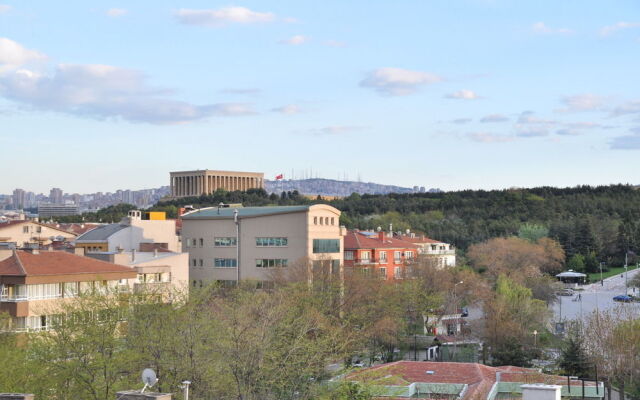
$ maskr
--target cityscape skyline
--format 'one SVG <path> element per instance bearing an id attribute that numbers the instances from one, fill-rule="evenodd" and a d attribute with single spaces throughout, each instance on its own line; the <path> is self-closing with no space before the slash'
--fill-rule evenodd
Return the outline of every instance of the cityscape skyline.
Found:
<path id="1" fill-rule="evenodd" d="M 545 1 L 530 3 L 490 0 L 376 3 L 331 1 L 321 8 L 292 0 L 269 4 L 253 0 L 235 4 L 205 1 L 141 1 L 134 4 L 67 2 L 63 10 L 54 3 L 0 0 L 0 146 L 4 149 L 28 149 L 27 160 L 24 151 L 4 151 L 2 164 L 19 166 L 20 177 L 0 182 L 0 194 L 21 186 L 45 193 L 52 187 L 66 187 L 70 192 L 89 193 L 119 187 L 138 189 L 167 185 L 166 171 L 205 168 L 264 172 L 266 177 L 313 169 L 319 177 L 334 179 L 348 172 L 352 179 L 410 187 L 417 184 L 446 190 L 623 183 L 637 184 L 635 171 L 640 167 L 640 100 L 637 96 L 640 83 L 629 79 L 639 67 L 640 26 L 637 1 L 615 1 L 615 6 L 594 1 L 576 3 Z"/>

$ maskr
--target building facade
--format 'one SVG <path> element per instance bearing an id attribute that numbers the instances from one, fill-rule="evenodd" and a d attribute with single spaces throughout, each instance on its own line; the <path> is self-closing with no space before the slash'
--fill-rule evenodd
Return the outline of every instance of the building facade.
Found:
<path id="1" fill-rule="evenodd" d="M 218 189 L 223 189 L 229 191 L 244 191 L 254 188 L 264 188 L 264 174 L 252 172 L 219 171 L 209 170 L 197 170 L 193 171 L 188 171 L 170 172 L 170 196 L 173 198 L 190 197 L 210 194 L 214 192 Z"/>
<path id="2" fill-rule="evenodd" d="M 38 205 L 38 214 L 39 218 L 47 218 L 59 216 L 71 216 L 80 214 L 79 206 L 76 204 L 54 204 L 44 203 Z"/>
<path id="3" fill-rule="evenodd" d="M 128 281 L 137 277 L 136 271 L 131 268 L 59 251 L 41 251 L 33 248 L 32 250 L 0 250 L 0 312 L 7 312 L 11 318 L 9 329 L 13 331 L 28 331 L 48 329 L 56 316 L 62 312 L 64 302 L 84 292 L 96 290 L 106 293 L 110 290 L 117 290 L 119 286 L 128 287 Z"/>
<path id="4" fill-rule="evenodd" d="M 182 216 L 182 235 L 183 251 L 189 253 L 190 263 L 190 277 L 192 285 L 199 286 L 211 281 L 220 281 L 230 283 L 245 279 L 268 281 L 272 279 L 272 272 L 276 271 L 288 273 L 310 263 L 315 266 L 324 263 L 331 264 L 332 271 L 339 270 L 343 262 L 343 235 L 347 232 L 339 226 L 340 211 L 330 206 L 317 204 L 309 206 L 264 207 L 210 208 L 193 211 Z"/>
<path id="5" fill-rule="evenodd" d="M 420 255 L 433 258 L 436 262 L 436 266 L 441 267 L 446 267 L 455 266 L 456 262 L 456 256 L 455 249 L 453 245 L 429 238 L 423 235 L 418 235 L 409 232 L 407 234 L 395 236 L 399 239 L 413 244 L 414 245 L 418 246 Z"/>
<path id="6" fill-rule="evenodd" d="M 401 279 L 407 274 L 407 269 L 416 260 L 418 253 L 418 246 L 394 238 L 383 231 L 376 232 L 364 231 L 350 230 L 347 234 L 344 241 L 344 259 L 345 267 L 353 268 L 366 274 L 375 274 L 386 280 Z"/>
<path id="7" fill-rule="evenodd" d="M 152 214 L 149 219 L 142 219 L 142 211 L 133 210 L 119 223 L 102 225 L 77 237 L 75 241 L 75 247 L 84 249 L 86 253 L 91 252 L 110 252 L 139 250 L 141 243 L 149 243 L 162 244 L 168 251 L 180 252 L 181 248 L 176 230 L 176 220 L 166 220 L 164 213 L 158 212 Z"/>
<path id="8" fill-rule="evenodd" d="M 27 220 L 11 220 L 0 223 L 0 243 L 14 243 L 16 247 L 24 247 L 30 244 L 37 244 L 40 246 L 46 246 L 50 244 L 54 241 L 69 241 L 75 239 L 77 235 L 71 232 L 38 222 Z"/>

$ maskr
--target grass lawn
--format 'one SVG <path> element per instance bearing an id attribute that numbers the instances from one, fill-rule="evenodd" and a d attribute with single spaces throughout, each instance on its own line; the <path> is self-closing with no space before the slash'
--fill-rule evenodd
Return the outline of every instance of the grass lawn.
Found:
<path id="1" fill-rule="evenodd" d="M 605 279 L 609 277 L 622 274 L 626 271 L 624 267 L 616 267 L 614 268 L 610 268 L 609 271 L 603 271 L 603 278 Z M 600 279 L 600 272 L 596 272 L 598 273 L 592 273 L 588 274 L 591 283 L 598 282 Z M 629 271 L 636 269 L 636 265 L 630 265 L 629 267 Z"/>

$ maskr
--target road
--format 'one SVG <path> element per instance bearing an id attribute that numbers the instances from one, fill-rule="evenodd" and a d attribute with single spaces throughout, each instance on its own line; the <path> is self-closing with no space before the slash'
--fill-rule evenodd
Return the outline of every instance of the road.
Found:
<path id="1" fill-rule="evenodd" d="M 640 313 L 640 303 L 621 303 L 613 301 L 613 297 L 621 294 L 625 294 L 625 278 L 617 275 L 604 280 L 604 286 L 599 282 L 592 284 L 583 286 L 584 291 L 575 293 L 581 293 L 581 300 L 577 300 L 577 294 L 571 297 L 567 296 L 559 296 L 559 302 L 553 306 L 554 315 L 556 320 L 560 321 L 560 308 L 562 313 L 561 317 L 566 320 L 583 319 L 593 311 L 598 310 L 602 311 L 612 309 L 618 306 L 631 308 Z M 628 279 L 631 280 L 640 270 L 636 269 L 628 272 Z M 634 288 L 629 288 L 629 294 L 634 294 Z M 635 291 L 636 296 L 640 294 L 636 289 Z"/>

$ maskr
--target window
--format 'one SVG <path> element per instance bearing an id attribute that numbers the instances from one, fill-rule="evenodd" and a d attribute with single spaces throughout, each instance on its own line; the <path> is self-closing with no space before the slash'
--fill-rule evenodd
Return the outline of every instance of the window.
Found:
<path id="1" fill-rule="evenodd" d="M 214 239 L 214 246 L 219 247 L 225 247 L 236 246 L 237 244 L 237 238 L 235 237 L 217 237 L 215 238 Z"/>
<path id="2" fill-rule="evenodd" d="M 193 267 L 197 266 L 197 261 L 194 257 L 194 259 L 192 259 L 192 265 Z"/>
<path id="3" fill-rule="evenodd" d="M 394 251 L 394 261 L 396 262 L 400 262 L 401 260 L 401 251 Z"/>
<path id="4" fill-rule="evenodd" d="M 323 225 L 324 218 L 322 217 L 319 218 L 320 224 L 321 225 Z"/>
<path id="5" fill-rule="evenodd" d="M 399 267 L 395 267 L 394 270 L 394 275 L 395 279 L 400 279 L 401 277 L 401 268 Z"/>
<path id="6" fill-rule="evenodd" d="M 445 246 L 440 246 L 440 250 L 445 250 Z"/>
<path id="7" fill-rule="evenodd" d="M 78 295 L 79 291 L 79 286 L 78 282 L 72 282 L 68 283 L 64 283 L 64 297 L 75 297 Z"/>
<path id="8" fill-rule="evenodd" d="M 354 252 L 352 251 L 345 251 L 344 254 L 344 259 L 347 260 L 353 260 L 354 258 Z"/>
<path id="9" fill-rule="evenodd" d="M 331 225 L 335 225 L 334 218 L 335 217 L 331 217 Z"/>
<path id="10" fill-rule="evenodd" d="M 288 245 L 288 238 L 284 237 L 256 237 L 256 246 L 261 247 L 282 247 Z"/>
<path id="11" fill-rule="evenodd" d="M 190 243 L 191 239 L 190 238 L 186 238 L 185 244 L 186 242 L 186 248 L 189 248 L 190 247 Z"/>
<path id="12" fill-rule="evenodd" d="M 325 217 L 325 225 L 329 225 L 329 217 Z"/>
<path id="13" fill-rule="evenodd" d="M 199 240 L 199 246 L 202 247 L 204 246 L 204 240 L 205 239 L 201 238 Z"/>
<path id="14" fill-rule="evenodd" d="M 362 251 L 361 250 L 360 255 L 361 260 L 370 260 L 371 255 L 370 251 Z"/>
<path id="15" fill-rule="evenodd" d="M 385 251 L 380 251 L 379 256 L 380 262 L 382 263 L 386 263 L 387 261 L 387 252 Z"/>
<path id="16" fill-rule="evenodd" d="M 404 252 L 405 259 L 409 260 L 413 259 L 413 251 L 405 251 L 405 254 Z"/>
<path id="17" fill-rule="evenodd" d="M 434 250 L 434 252 L 437 248 L 437 246 L 435 245 L 431 245 L 431 250 Z"/>
<path id="18" fill-rule="evenodd" d="M 233 268 L 237 267 L 237 260 L 234 258 L 215 258 L 214 261 L 214 267 L 221 268 Z"/>
<path id="19" fill-rule="evenodd" d="M 317 225 L 318 223 L 318 217 L 314 217 L 314 225 Z"/>
<path id="20" fill-rule="evenodd" d="M 52 284 L 41 284 L 27 285 L 27 296 L 29 300 L 34 300 L 47 299 L 58 298 L 62 297 L 62 284 L 56 283 Z"/>
<path id="21" fill-rule="evenodd" d="M 283 267 L 287 267 L 288 263 L 288 259 L 256 259 L 256 268 L 264 268 Z"/>
<path id="22" fill-rule="evenodd" d="M 313 253 L 340 253 L 340 239 L 313 239 Z"/>
<path id="23" fill-rule="evenodd" d="M 43 232 L 42 231 L 42 227 L 41 226 L 37 226 L 36 228 L 36 232 L 39 233 Z"/>
<path id="24" fill-rule="evenodd" d="M 24 226 L 23 229 L 23 233 L 29 233 L 29 226 Z"/>
<path id="25" fill-rule="evenodd" d="M 379 274 L 382 279 L 386 279 L 387 269 L 386 267 L 380 267 L 378 270 Z"/>
<path id="26" fill-rule="evenodd" d="M 199 259 L 199 266 L 202 267 L 203 267 L 203 259 Z"/>

